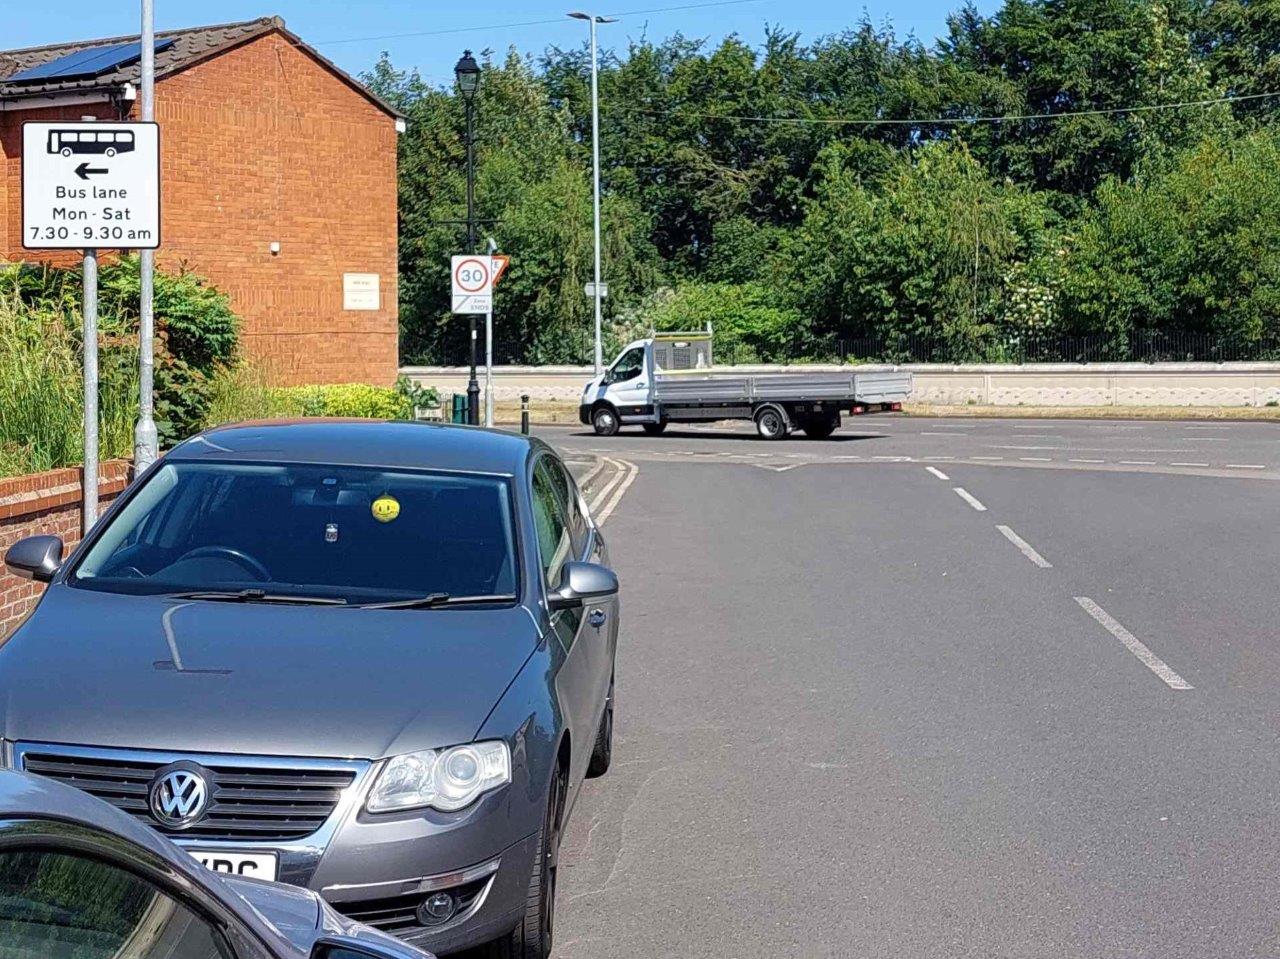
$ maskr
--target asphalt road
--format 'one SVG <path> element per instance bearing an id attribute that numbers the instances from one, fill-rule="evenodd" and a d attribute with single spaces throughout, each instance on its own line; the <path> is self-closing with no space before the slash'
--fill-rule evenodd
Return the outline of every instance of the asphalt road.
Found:
<path id="1" fill-rule="evenodd" d="M 565 959 L 617 957 L 1231 957 L 1280 955 L 1280 829 L 1276 829 L 1280 766 L 1280 591 L 1280 427 L 1264 424 L 916 420 L 856 421 L 830 441 L 747 442 L 746 431 L 602 439 L 574 430 L 542 431 L 571 458 L 601 509 L 612 504 L 605 529 L 625 591 L 614 770 L 584 787 L 563 847 L 556 955 Z"/>

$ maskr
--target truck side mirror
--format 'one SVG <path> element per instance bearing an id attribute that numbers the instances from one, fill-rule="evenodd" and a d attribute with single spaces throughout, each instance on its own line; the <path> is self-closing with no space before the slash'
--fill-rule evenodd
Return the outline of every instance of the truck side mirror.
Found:
<path id="1" fill-rule="evenodd" d="M 61 564 L 64 546 L 60 538 L 53 535 L 36 535 L 19 540 L 10 547 L 5 554 L 4 561 L 10 572 L 19 577 L 40 582 L 49 582 L 57 571 Z"/>

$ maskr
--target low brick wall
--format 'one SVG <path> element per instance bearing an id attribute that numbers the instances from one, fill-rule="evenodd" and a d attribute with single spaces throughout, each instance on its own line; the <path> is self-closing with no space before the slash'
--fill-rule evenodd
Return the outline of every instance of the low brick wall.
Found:
<path id="1" fill-rule="evenodd" d="M 30 535 L 51 534 L 62 537 L 68 552 L 81 538 L 82 469 L 75 467 L 16 477 L 0 478 L 0 554 L 18 540 Z M 15 577 L 0 568 L 0 638 L 7 636 L 25 616 L 43 590 L 43 585 Z M 100 508 L 105 508 L 128 484 L 131 465 L 127 460 L 113 460 L 100 464 L 99 486 Z"/>

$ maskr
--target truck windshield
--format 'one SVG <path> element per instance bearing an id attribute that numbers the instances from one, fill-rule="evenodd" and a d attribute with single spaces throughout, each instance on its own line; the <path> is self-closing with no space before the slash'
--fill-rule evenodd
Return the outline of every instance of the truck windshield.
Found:
<path id="1" fill-rule="evenodd" d="M 163 594 L 207 591 L 251 597 L 306 597 L 349 604 L 384 603 L 437 594 L 459 597 L 512 596 L 518 592 L 509 486 L 502 478 L 343 466 L 172 462 L 157 471 L 106 528 L 69 577 L 69 585 L 114 593 Z"/>

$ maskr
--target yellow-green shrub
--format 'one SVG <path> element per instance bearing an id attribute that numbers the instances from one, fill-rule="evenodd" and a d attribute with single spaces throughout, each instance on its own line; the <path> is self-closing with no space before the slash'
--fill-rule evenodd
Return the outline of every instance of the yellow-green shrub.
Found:
<path id="1" fill-rule="evenodd" d="M 333 385 L 283 388 L 273 391 L 285 407 L 299 415 L 366 418 L 391 420 L 412 418 L 413 410 L 409 400 L 395 389 L 364 384 L 339 384 Z"/>

